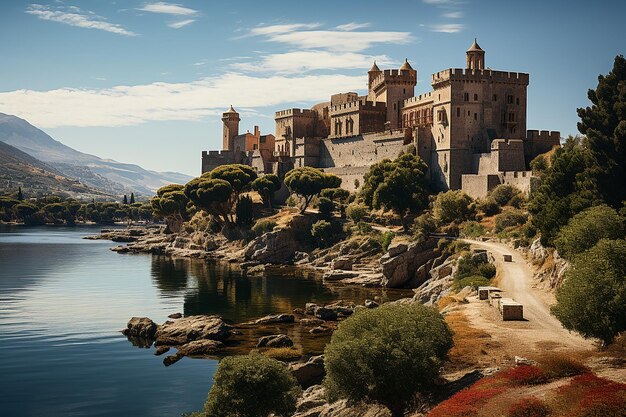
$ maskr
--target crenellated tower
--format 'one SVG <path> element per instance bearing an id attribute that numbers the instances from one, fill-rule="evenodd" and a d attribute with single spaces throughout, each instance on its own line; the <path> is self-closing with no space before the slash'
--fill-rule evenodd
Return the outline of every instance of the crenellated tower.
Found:
<path id="1" fill-rule="evenodd" d="M 222 119 L 223 123 L 223 150 L 234 150 L 234 137 L 239 134 L 239 125 L 240 119 L 239 115 L 231 105 L 227 111 L 223 113 Z"/>
<path id="2" fill-rule="evenodd" d="M 379 101 L 386 103 L 388 128 L 395 129 L 401 127 L 401 112 L 404 100 L 414 96 L 414 88 L 417 82 L 417 71 L 412 68 L 407 59 L 398 70 L 388 70 L 380 71 L 375 64 L 368 73 L 369 77 L 369 83 L 368 100 L 375 102 Z"/>

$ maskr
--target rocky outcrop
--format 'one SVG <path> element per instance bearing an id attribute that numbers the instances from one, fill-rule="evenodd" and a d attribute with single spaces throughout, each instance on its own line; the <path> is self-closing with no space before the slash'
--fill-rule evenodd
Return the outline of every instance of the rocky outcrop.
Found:
<path id="1" fill-rule="evenodd" d="M 341 300 L 337 301 L 337 302 L 323 306 L 319 306 L 313 303 L 307 303 L 305 307 L 305 314 L 309 315 L 313 315 L 318 319 L 324 321 L 334 321 L 341 317 L 346 317 L 353 314 L 356 306 L 352 303 L 347 303 Z"/>
<path id="2" fill-rule="evenodd" d="M 283 334 L 277 335 L 272 335 L 260 337 L 256 346 L 258 348 L 272 348 L 291 347 L 293 346 L 293 342 L 288 336 Z"/>
<path id="3" fill-rule="evenodd" d="M 123 334 L 129 337 L 137 337 L 147 339 L 155 339 L 155 334 L 158 328 L 158 325 L 150 319 L 146 317 L 132 317 L 127 324 L 127 328 L 122 331 Z"/>
<path id="4" fill-rule="evenodd" d="M 309 360 L 303 363 L 290 364 L 289 368 L 293 375 L 301 386 L 303 388 L 307 388 L 313 385 L 316 385 L 321 383 L 324 376 L 325 376 L 324 360 L 324 355 L 312 356 Z"/>
<path id="5" fill-rule="evenodd" d="M 252 324 L 261 325 L 267 324 L 286 323 L 293 323 L 295 320 L 295 316 L 291 314 L 279 314 L 277 315 L 269 315 L 253 321 Z"/>
<path id="6" fill-rule="evenodd" d="M 412 301 L 427 305 L 433 305 L 441 298 L 449 293 L 453 283 L 453 276 L 456 264 L 456 260 L 449 260 L 429 271 L 430 278 L 424 282 L 421 286 L 414 290 L 415 294 Z"/>
<path id="7" fill-rule="evenodd" d="M 340 257 L 333 259 L 330 264 L 330 269 L 332 270 L 336 270 L 351 271 L 353 267 L 353 263 L 354 261 L 351 257 L 347 256 L 340 256 Z"/>
<path id="8" fill-rule="evenodd" d="M 417 274 L 423 275 L 423 270 L 418 272 L 419 268 L 440 255 L 437 249 L 437 243 L 435 239 L 428 239 L 422 242 L 401 243 L 390 247 L 387 253 L 380 258 L 380 264 L 382 268 L 383 279 L 382 283 L 384 287 L 397 288 L 415 286 L 421 284 L 420 279 L 415 279 Z"/>
<path id="9" fill-rule="evenodd" d="M 300 234 L 309 230 L 313 216 L 295 215 L 289 222 L 286 227 L 274 230 L 266 233 L 252 240 L 246 247 L 244 253 L 245 260 L 251 260 L 263 263 L 272 263 L 277 264 L 293 262 L 297 252 L 301 252 L 302 243 L 298 241 L 297 236 Z M 298 255 L 299 260 L 303 259 L 303 255 Z"/>
<path id="10" fill-rule="evenodd" d="M 539 266 L 534 278 L 543 283 L 549 288 L 553 289 L 559 287 L 563 281 L 565 273 L 570 265 L 565 259 L 561 258 L 557 251 L 553 249 L 544 247 L 538 237 L 526 251 L 527 255 L 536 266 Z"/>
<path id="11" fill-rule="evenodd" d="M 297 403 L 296 413 L 291 417 L 391 417 L 390 413 L 385 407 L 374 404 L 358 404 L 350 407 L 345 399 L 330 404 L 326 403 L 325 389 L 320 385 L 314 385 L 305 390 Z"/>

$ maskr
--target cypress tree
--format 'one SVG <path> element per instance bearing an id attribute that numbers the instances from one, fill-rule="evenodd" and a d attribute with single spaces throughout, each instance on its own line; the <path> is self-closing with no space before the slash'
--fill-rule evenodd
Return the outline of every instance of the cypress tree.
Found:
<path id="1" fill-rule="evenodd" d="M 18 189 L 17 199 L 20 201 L 23 201 L 24 200 L 23 193 L 21 187 L 21 185 Z"/>
<path id="2" fill-rule="evenodd" d="M 131 193 L 130 200 L 130 204 L 134 204 L 135 202 L 135 198 L 134 193 Z"/>
<path id="3" fill-rule="evenodd" d="M 127 195 L 124 195 L 123 198 L 123 204 L 125 205 L 129 204 L 128 203 Z"/>

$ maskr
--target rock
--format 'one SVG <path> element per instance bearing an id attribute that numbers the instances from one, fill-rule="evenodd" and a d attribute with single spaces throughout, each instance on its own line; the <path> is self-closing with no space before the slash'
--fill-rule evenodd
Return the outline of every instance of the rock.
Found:
<path id="1" fill-rule="evenodd" d="M 430 260 L 439 256 L 439 252 L 436 248 L 436 239 L 428 239 L 423 242 L 413 242 L 407 245 L 407 249 L 394 256 L 390 255 L 400 250 L 398 249 L 387 253 L 380 258 L 380 263 L 383 275 L 383 285 L 387 287 L 393 288 L 406 286 L 407 282 L 413 279 L 418 268 Z"/>
<path id="2" fill-rule="evenodd" d="M 321 324 L 325 322 L 324 321 L 320 319 L 316 318 L 304 318 L 299 321 L 300 324 L 306 326 L 316 326 Z"/>
<path id="3" fill-rule="evenodd" d="M 324 307 L 318 307 L 315 311 L 315 316 L 320 319 L 326 321 L 332 321 L 337 320 L 338 314 L 335 310 L 330 308 Z"/>
<path id="4" fill-rule="evenodd" d="M 287 335 L 281 334 L 277 335 L 272 335 L 260 337 L 256 346 L 256 347 L 259 348 L 265 347 L 268 348 L 293 347 L 293 342 Z"/>
<path id="5" fill-rule="evenodd" d="M 320 384 L 325 375 L 324 360 L 324 355 L 311 357 L 306 363 L 298 363 L 290 365 L 290 370 L 302 388 L 307 388 L 314 385 Z"/>
<path id="6" fill-rule="evenodd" d="M 252 323 L 257 324 L 263 324 L 284 323 L 294 323 L 295 319 L 294 315 L 288 314 L 279 314 L 277 315 L 269 315 L 256 320 Z"/>
<path id="7" fill-rule="evenodd" d="M 518 366 L 523 366 L 525 365 L 530 366 L 530 365 L 534 366 L 538 364 L 536 361 L 528 359 L 523 357 L 515 356 L 514 360 L 517 367 Z"/>
<path id="8" fill-rule="evenodd" d="M 324 388 L 320 385 L 313 385 L 304 391 L 296 404 L 296 413 L 291 417 L 391 417 L 390 413 L 385 407 L 374 404 L 364 404 L 362 403 L 349 406 L 346 400 L 341 400 L 328 404 L 326 400 L 326 396 Z"/>
<path id="9" fill-rule="evenodd" d="M 340 257 L 333 259 L 330 264 L 330 269 L 333 270 L 338 270 L 351 271 L 353 266 L 353 259 L 347 256 L 340 256 Z"/>
<path id="10" fill-rule="evenodd" d="M 366 299 L 364 304 L 366 308 L 370 309 L 378 307 L 379 305 L 376 301 L 370 300 L 368 299 L 367 301 Z"/>
<path id="11" fill-rule="evenodd" d="M 306 303 L 305 308 L 305 313 L 308 315 L 314 315 L 317 308 L 318 307 L 317 304 L 313 303 Z"/>
<path id="12" fill-rule="evenodd" d="M 313 216 L 295 215 L 284 228 L 277 229 L 266 233 L 252 240 L 246 247 L 244 253 L 245 259 L 257 261 L 264 263 L 286 263 L 292 261 L 302 245 L 297 241 L 297 237 L 300 233 L 309 231 Z"/>
<path id="13" fill-rule="evenodd" d="M 390 245 L 388 248 L 387 254 L 391 257 L 394 257 L 403 253 L 407 251 L 408 247 L 409 246 L 405 243 L 396 243 L 398 244 Z"/>
<path id="14" fill-rule="evenodd" d="M 438 300 L 449 292 L 453 282 L 452 276 L 447 276 L 440 279 L 431 279 L 427 281 L 418 288 L 414 290 L 415 294 L 412 300 L 415 302 L 427 305 L 434 305 Z"/>
<path id="15" fill-rule="evenodd" d="M 127 328 L 122 331 L 124 335 L 128 336 L 154 340 L 157 331 L 159 326 L 150 319 L 146 317 L 132 317 L 127 324 Z"/>
<path id="16" fill-rule="evenodd" d="M 166 367 L 171 365 L 177 362 L 185 356 L 183 355 L 181 355 L 177 353 L 175 355 L 171 355 L 166 357 L 163 359 L 163 363 Z"/>
<path id="17" fill-rule="evenodd" d="M 310 263 L 310 258 L 309 253 L 296 251 L 294 254 L 293 259 L 294 264 L 300 265 Z"/>
<path id="18" fill-rule="evenodd" d="M 168 352 L 170 349 L 170 347 L 166 346 L 158 346 L 155 351 L 154 355 L 159 356 L 163 354 Z"/>
<path id="19" fill-rule="evenodd" d="M 119 253 L 126 253 L 130 252 L 130 249 L 126 246 L 118 245 L 120 246 L 117 246 L 109 249 L 112 251 Z"/>
<path id="20" fill-rule="evenodd" d="M 210 316 L 204 315 L 186 317 L 173 321 L 168 321 L 159 327 L 155 335 L 157 345 L 164 345 L 175 346 L 182 345 L 195 340 L 206 339 L 221 341 L 229 337 L 232 327 L 226 324 L 221 317 L 213 315 Z"/>
<path id="21" fill-rule="evenodd" d="M 472 254 L 472 260 L 477 263 L 488 263 L 489 261 L 487 250 L 475 249 Z"/>
<path id="22" fill-rule="evenodd" d="M 332 330 L 332 329 L 322 326 L 318 326 L 309 330 L 309 333 L 314 334 L 326 333 Z"/>
<path id="23" fill-rule="evenodd" d="M 305 313 L 304 309 L 300 308 L 296 308 L 291 312 L 295 315 L 299 315 L 301 316 L 305 314 Z"/>
<path id="24" fill-rule="evenodd" d="M 265 265 L 263 264 L 257 264 L 259 265 L 252 266 L 248 268 L 247 267 L 246 273 L 249 274 L 261 274 L 265 273 L 266 269 Z"/>
<path id="25" fill-rule="evenodd" d="M 331 270 L 324 273 L 323 278 L 326 281 L 338 281 L 346 279 L 353 278 L 359 275 L 358 273 L 349 271 L 339 270 Z"/>
<path id="26" fill-rule="evenodd" d="M 174 319 L 178 319 L 183 317 L 182 313 L 178 313 L 180 312 L 176 313 L 175 313 L 168 315 L 168 318 Z"/>
<path id="27" fill-rule="evenodd" d="M 200 340 L 195 340 L 178 347 L 178 353 L 179 353 L 185 356 L 203 356 L 210 355 L 214 354 L 223 348 L 224 348 L 224 344 L 220 341 L 205 339 Z"/>

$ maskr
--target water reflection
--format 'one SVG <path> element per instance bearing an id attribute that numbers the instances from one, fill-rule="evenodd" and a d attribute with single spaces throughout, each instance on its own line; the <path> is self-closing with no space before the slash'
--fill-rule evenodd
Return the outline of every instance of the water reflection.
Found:
<path id="1" fill-rule="evenodd" d="M 174 259 L 163 256 L 153 256 L 151 260 L 151 275 L 157 287 L 165 296 L 169 293 L 177 293 L 186 289 L 187 288 L 188 274 L 188 265 L 186 261 L 182 259 Z"/>

